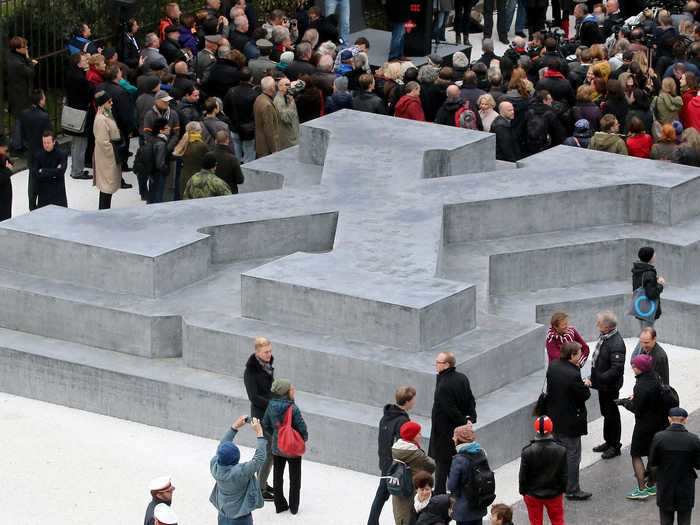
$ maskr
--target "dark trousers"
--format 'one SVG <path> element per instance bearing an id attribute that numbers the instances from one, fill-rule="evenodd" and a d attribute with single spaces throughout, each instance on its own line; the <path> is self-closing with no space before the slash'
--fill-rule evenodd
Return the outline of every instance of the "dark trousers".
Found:
<path id="1" fill-rule="evenodd" d="M 457 521 L 456 524 L 459 525 L 482 525 L 483 521 L 481 518 L 477 520 L 461 521 Z"/>
<path id="2" fill-rule="evenodd" d="M 603 435 L 605 443 L 609 446 L 617 448 L 621 448 L 621 424 L 619 408 L 613 401 L 619 397 L 619 391 L 607 392 L 609 391 L 599 391 L 598 394 L 601 413 L 604 419 L 603 428 Z"/>
<path id="3" fill-rule="evenodd" d="M 27 153 L 27 166 L 29 170 L 28 181 L 28 207 L 30 211 L 37 209 L 38 205 L 38 197 L 37 178 L 33 168 L 34 158 L 35 152 L 29 150 Z"/>
<path id="4" fill-rule="evenodd" d="M 101 192 L 100 191 L 99 198 L 99 204 L 98 209 L 102 210 L 105 209 L 111 209 L 112 194 L 108 194 Z"/>
<path id="5" fill-rule="evenodd" d="M 8 182 L 0 188 L 0 221 L 6 220 L 11 218 L 12 214 L 12 202 L 13 198 L 12 187 L 11 182 Z"/>
<path id="6" fill-rule="evenodd" d="M 470 31 L 470 15 L 472 4 L 472 0 L 455 0 L 455 5 L 454 28 L 455 33 L 466 35 L 467 39 Z"/>
<path id="7" fill-rule="evenodd" d="M 384 505 L 390 496 L 387 487 L 385 479 L 379 479 L 379 484 L 371 508 L 370 514 L 368 520 L 368 525 L 379 525 L 379 519 Z"/>
<path id="8" fill-rule="evenodd" d="M 150 204 L 163 202 L 163 198 L 165 187 L 166 177 L 159 174 L 149 177 L 148 182 L 147 203 Z"/>
<path id="9" fill-rule="evenodd" d="M 497 30 L 499 37 L 507 37 L 509 27 L 505 27 L 505 22 L 507 18 L 505 11 L 506 0 L 484 0 L 483 10 L 484 22 L 484 38 L 491 38 L 493 27 L 493 17 L 494 5 L 498 12 L 497 17 Z"/>
<path id="10" fill-rule="evenodd" d="M 281 512 L 288 509 L 295 513 L 298 509 L 299 505 L 301 482 L 301 457 L 297 458 L 287 458 L 275 455 L 273 458 L 273 478 L 274 500 L 275 507 L 277 512 Z M 288 503 L 284 496 L 284 474 L 286 463 L 289 463 L 290 484 L 289 499 Z"/>
<path id="11" fill-rule="evenodd" d="M 674 525 L 674 514 L 678 515 L 677 516 L 677 525 L 690 525 L 691 521 L 691 510 L 683 511 L 677 511 L 677 512 L 665 510 L 660 508 L 659 510 L 660 516 L 660 525 Z"/>
<path id="12" fill-rule="evenodd" d="M 527 7 L 527 24 L 529 37 L 532 38 L 535 32 L 545 30 L 546 11 L 546 7 Z"/>
<path id="13" fill-rule="evenodd" d="M 554 24 L 561 27 L 562 20 L 566 20 L 568 22 L 571 11 L 571 0 L 552 0 L 551 4 L 552 10 L 552 16 Z"/>
<path id="14" fill-rule="evenodd" d="M 451 465 L 451 461 L 447 462 L 436 462 L 435 479 L 434 494 L 446 494 L 446 485 Z"/>

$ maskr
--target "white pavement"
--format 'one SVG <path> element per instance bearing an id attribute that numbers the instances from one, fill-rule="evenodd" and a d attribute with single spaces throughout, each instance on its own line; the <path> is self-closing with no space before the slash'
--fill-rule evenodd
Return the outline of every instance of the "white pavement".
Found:
<path id="1" fill-rule="evenodd" d="M 179 516 L 181 525 L 216 524 L 216 513 L 208 500 L 213 483 L 208 470 L 209 461 L 217 446 L 217 441 L 0 393 L 0 523 L 16 525 L 47 523 L 54 525 L 79 525 L 140 523 L 149 498 L 147 487 L 149 479 L 164 474 L 172 475 L 177 488 L 173 507 Z M 296 517 L 289 514 L 275 515 L 272 503 L 254 514 L 256 524 L 357 525 L 365 522 L 377 483 L 374 476 L 305 461 L 302 468 L 302 491 L 300 512 Z M 671 379 L 680 394 L 682 405 L 690 411 L 700 409 L 700 364 L 696 350 L 663 345 L 669 354 Z M 518 460 L 497 470 L 498 501 L 513 503 L 519 499 L 517 492 Z M 589 425 L 589 434 L 584 440 L 583 467 L 593 463 L 598 457 L 589 451 L 600 440 L 602 424 L 599 420 Z M 633 425 L 632 415 L 623 409 L 623 444 L 629 444 Z M 382 515 L 381 525 L 393 524 L 390 502 Z M 633 379 L 628 368 L 624 392 L 631 391 Z M 243 461 L 251 458 L 252 450 L 243 448 Z M 628 356 L 636 341 L 627 340 Z M 347 436 L 347 446 L 353 447 L 353 436 Z M 621 495 L 628 487 L 620 487 Z"/>

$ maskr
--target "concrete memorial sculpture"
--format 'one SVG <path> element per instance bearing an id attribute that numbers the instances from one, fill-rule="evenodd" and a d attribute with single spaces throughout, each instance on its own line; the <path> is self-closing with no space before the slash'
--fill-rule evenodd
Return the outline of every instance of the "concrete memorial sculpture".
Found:
<path id="1" fill-rule="evenodd" d="M 477 402 L 479 436 L 488 444 L 492 468 L 516 457 L 530 434 L 530 412 L 542 383 L 544 323 L 553 309 L 566 308 L 587 337 L 594 334 L 593 314 L 604 307 L 623 313 L 631 294 L 628 271 L 640 242 L 657 247 L 658 263 L 670 285 L 664 293 L 664 315 L 657 326 L 670 344 L 694 345 L 700 297 L 691 286 L 697 280 L 700 182 L 696 169 L 561 146 L 521 161 L 517 170 L 496 162 L 494 135 L 344 110 L 303 125 L 298 146 L 245 165 L 246 182 L 239 195 L 100 212 L 86 212 L 49 207 L 0 224 L 0 390 L 215 438 L 232 415 L 249 410 L 241 376 L 255 336 L 264 335 L 274 343 L 277 373 L 293 379 L 310 431 L 308 458 L 368 472 L 376 472 L 376 427 L 382 408 L 400 383 L 418 388 L 417 418 L 427 433 L 435 379 L 433 364 L 437 351 L 456 351 L 459 369 L 469 375 Z"/>

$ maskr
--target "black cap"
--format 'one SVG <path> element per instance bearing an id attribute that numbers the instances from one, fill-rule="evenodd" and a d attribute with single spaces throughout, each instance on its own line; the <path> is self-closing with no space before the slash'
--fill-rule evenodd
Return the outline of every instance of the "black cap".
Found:
<path id="1" fill-rule="evenodd" d="M 673 417 L 686 418 L 688 417 L 688 412 L 684 409 L 680 407 L 674 407 L 669 410 L 669 417 Z"/>

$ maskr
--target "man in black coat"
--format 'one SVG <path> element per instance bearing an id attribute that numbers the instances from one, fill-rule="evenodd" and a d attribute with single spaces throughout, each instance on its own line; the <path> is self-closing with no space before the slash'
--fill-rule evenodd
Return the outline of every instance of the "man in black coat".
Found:
<path id="1" fill-rule="evenodd" d="M 229 89 L 239 84 L 240 80 L 240 71 L 238 63 L 232 59 L 234 51 L 223 47 L 219 49 L 217 62 L 212 66 L 206 82 L 202 86 L 202 90 L 206 93 L 207 97 L 217 97 L 223 100 Z"/>
<path id="2" fill-rule="evenodd" d="M 516 162 L 521 159 L 520 140 L 514 124 L 515 112 L 513 104 L 508 101 L 502 101 L 499 105 L 499 116 L 493 122 L 491 126 L 491 132 L 495 133 L 496 137 L 496 159 L 511 162 Z"/>
<path id="3" fill-rule="evenodd" d="M 271 389 L 274 377 L 272 346 L 269 340 L 264 337 L 256 337 L 255 342 L 255 351 L 248 359 L 244 374 L 244 383 L 248 397 L 251 403 L 251 412 L 250 416 L 261 420 L 265 413 L 267 406 L 272 395 Z M 264 499 L 268 501 L 273 501 L 272 488 L 266 483 L 272 466 L 271 436 L 266 436 L 268 450 L 265 462 L 258 473 L 258 480 Z"/>
<path id="4" fill-rule="evenodd" d="M 171 506 L 173 493 L 175 488 L 170 477 L 166 476 L 153 479 L 149 484 L 149 489 L 152 498 L 147 507 L 144 518 L 144 525 L 155 525 L 154 515 L 155 507 L 162 503 Z"/>
<path id="5" fill-rule="evenodd" d="M 170 25 L 164 30 L 165 37 L 161 42 L 159 50 L 161 54 L 166 60 L 169 65 L 179 61 L 187 61 L 187 56 L 179 42 L 180 34 L 178 26 Z"/>
<path id="6" fill-rule="evenodd" d="M 435 480 L 435 494 L 442 494 L 446 493 L 446 483 L 453 457 L 456 453 L 455 445 L 452 437 L 456 427 L 464 425 L 469 421 L 477 423 L 476 402 L 471 390 L 468 378 L 456 370 L 456 358 L 452 352 L 439 353 L 435 363 L 437 374 L 434 402 L 431 415 L 432 425 L 428 455 L 435 460 L 436 465 Z"/>
<path id="7" fill-rule="evenodd" d="M 240 73 L 240 84 L 229 90 L 223 101 L 224 112 L 229 118 L 231 122 L 231 131 L 235 134 L 234 139 L 237 152 L 243 163 L 255 160 L 255 121 L 253 109 L 255 100 L 259 94 L 259 90 L 254 87 L 251 82 L 252 74 L 248 67 L 243 67 Z"/>
<path id="8" fill-rule="evenodd" d="M 19 120 L 23 145 L 27 151 L 27 163 L 30 170 L 28 184 L 28 188 L 29 210 L 31 211 L 37 208 L 37 204 L 36 181 L 32 170 L 34 158 L 38 152 L 42 150 L 42 141 L 43 133 L 52 128 L 48 114 L 45 109 L 46 105 L 46 98 L 43 90 L 35 90 L 32 94 L 31 98 L 32 106 L 21 113 Z"/>
<path id="9" fill-rule="evenodd" d="M 550 93 L 545 90 L 538 90 L 535 94 L 534 98 L 527 112 L 527 129 L 526 144 L 529 155 L 535 154 L 557 145 L 562 144 L 566 137 L 565 130 L 552 106 L 554 101 Z"/>
<path id="10" fill-rule="evenodd" d="M 310 62 L 313 52 L 312 46 L 307 42 L 301 42 L 296 46 L 295 53 L 295 58 L 285 72 L 288 78 L 293 81 L 298 79 L 304 75 L 314 75 L 316 72 L 316 68 Z"/>
<path id="11" fill-rule="evenodd" d="M 374 77 L 366 73 L 359 77 L 358 82 L 361 88 L 356 91 L 353 97 L 353 109 L 357 111 L 386 115 L 386 107 L 384 102 L 379 96 L 374 93 L 375 85 Z"/>
<path id="12" fill-rule="evenodd" d="M 591 493 L 582 491 L 579 482 L 579 469 L 581 457 L 581 436 L 587 434 L 587 411 L 585 402 L 590 396 L 590 390 L 583 382 L 579 365 L 581 354 L 581 347 L 579 343 L 571 342 L 564 344 L 561 348 L 559 360 L 552 361 L 548 368 L 546 377 L 547 389 L 547 414 L 552 419 L 554 426 L 555 439 L 565 446 L 567 450 L 567 468 L 568 476 L 566 491 L 566 499 L 577 500 L 583 500 L 591 497 Z"/>
<path id="13" fill-rule="evenodd" d="M 0 222 L 11 218 L 12 210 L 12 187 L 11 180 L 13 165 L 9 159 L 9 144 L 7 138 L 0 134 Z"/>
<path id="14" fill-rule="evenodd" d="M 379 423 L 378 445 L 379 467 L 382 476 L 386 475 L 393 462 L 392 457 L 392 446 L 400 437 L 400 427 L 410 420 L 408 413 L 415 406 L 416 389 L 410 386 L 402 386 L 397 389 L 395 396 L 396 404 L 385 404 L 383 415 Z M 385 479 L 380 479 L 378 488 L 371 509 L 367 525 L 378 525 L 382 509 L 390 495 L 388 491 Z"/>
<path id="15" fill-rule="evenodd" d="M 573 107 L 575 103 L 575 95 L 572 86 L 562 71 L 560 62 L 556 60 L 551 60 L 543 77 L 536 85 L 536 90 L 547 90 L 555 101 L 563 101 L 567 103 L 569 107 Z"/>
<path id="16" fill-rule="evenodd" d="M 597 327 L 600 333 L 591 361 L 591 378 L 585 383 L 598 391 L 599 402 L 601 413 L 604 419 L 603 428 L 604 443 L 593 448 L 593 452 L 602 452 L 602 459 L 609 459 L 620 455 L 621 443 L 621 425 L 619 408 L 615 401 L 619 396 L 619 392 L 623 384 L 626 348 L 623 338 L 617 328 L 617 318 L 612 312 L 607 311 L 597 314 Z"/>
<path id="17" fill-rule="evenodd" d="M 6 69 L 8 109 L 12 115 L 17 116 L 23 111 L 31 106 L 31 95 L 37 61 L 30 58 L 27 39 L 17 36 L 10 39 L 9 46 L 10 51 L 7 55 Z"/>
<path id="18" fill-rule="evenodd" d="M 244 183 L 244 178 L 238 161 L 231 149 L 230 140 L 230 133 L 225 130 L 218 130 L 215 135 L 215 144 L 213 150 L 214 155 L 216 156 L 217 162 L 215 174 L 227 184 L 231 190 L 232 194 L 238 194 L 238 185 Z"/>
<path id="19" fill-rule="evenodd" d="M 656 500 L 659 508 L 661 525 L 674 525 L 674 514 L 677 514 L 677 525 L 690 525 L 692 509 L 694 505 L 696 470 L 700 469 L 700 438 L 686 429 L 688 414 L 684 409 L 677 407 L 670 409 L 668 418 L 670 425 L 667 429 L 659 432 L 653 438 L 650 451 L 648 467 L 656 469 L 657 489 Z"/>
<path id="20" fill-rule="evenodd" d="M 67 207 L 67 201 L 65 185 L 65 174 L 67 166 L 67 154 L 56 146 L 54 131 L 48 130 L 43 133 L 42 144 L 42 149 L 35 157 L 33 165 L 34 174 L 37 184 L 38 208 L 52 204 L 58 206 Z"/>
<path id="21" fill-rule="evenodd" d="M 553 434 L 553 424 L 550 418 L 546 416 L 540 416 L 535 421 L 535 439 L 522 449 L 519 476 L 519 491 L 523 496 L 532 523 L 542 523 L 543 507 L 547 508 L 548 515 L 551 523 L 563 523 L 564 510 L 562 496 L 566 490 L 567 480 L 567 458 L 566 447 L 554 441 Z"/>

